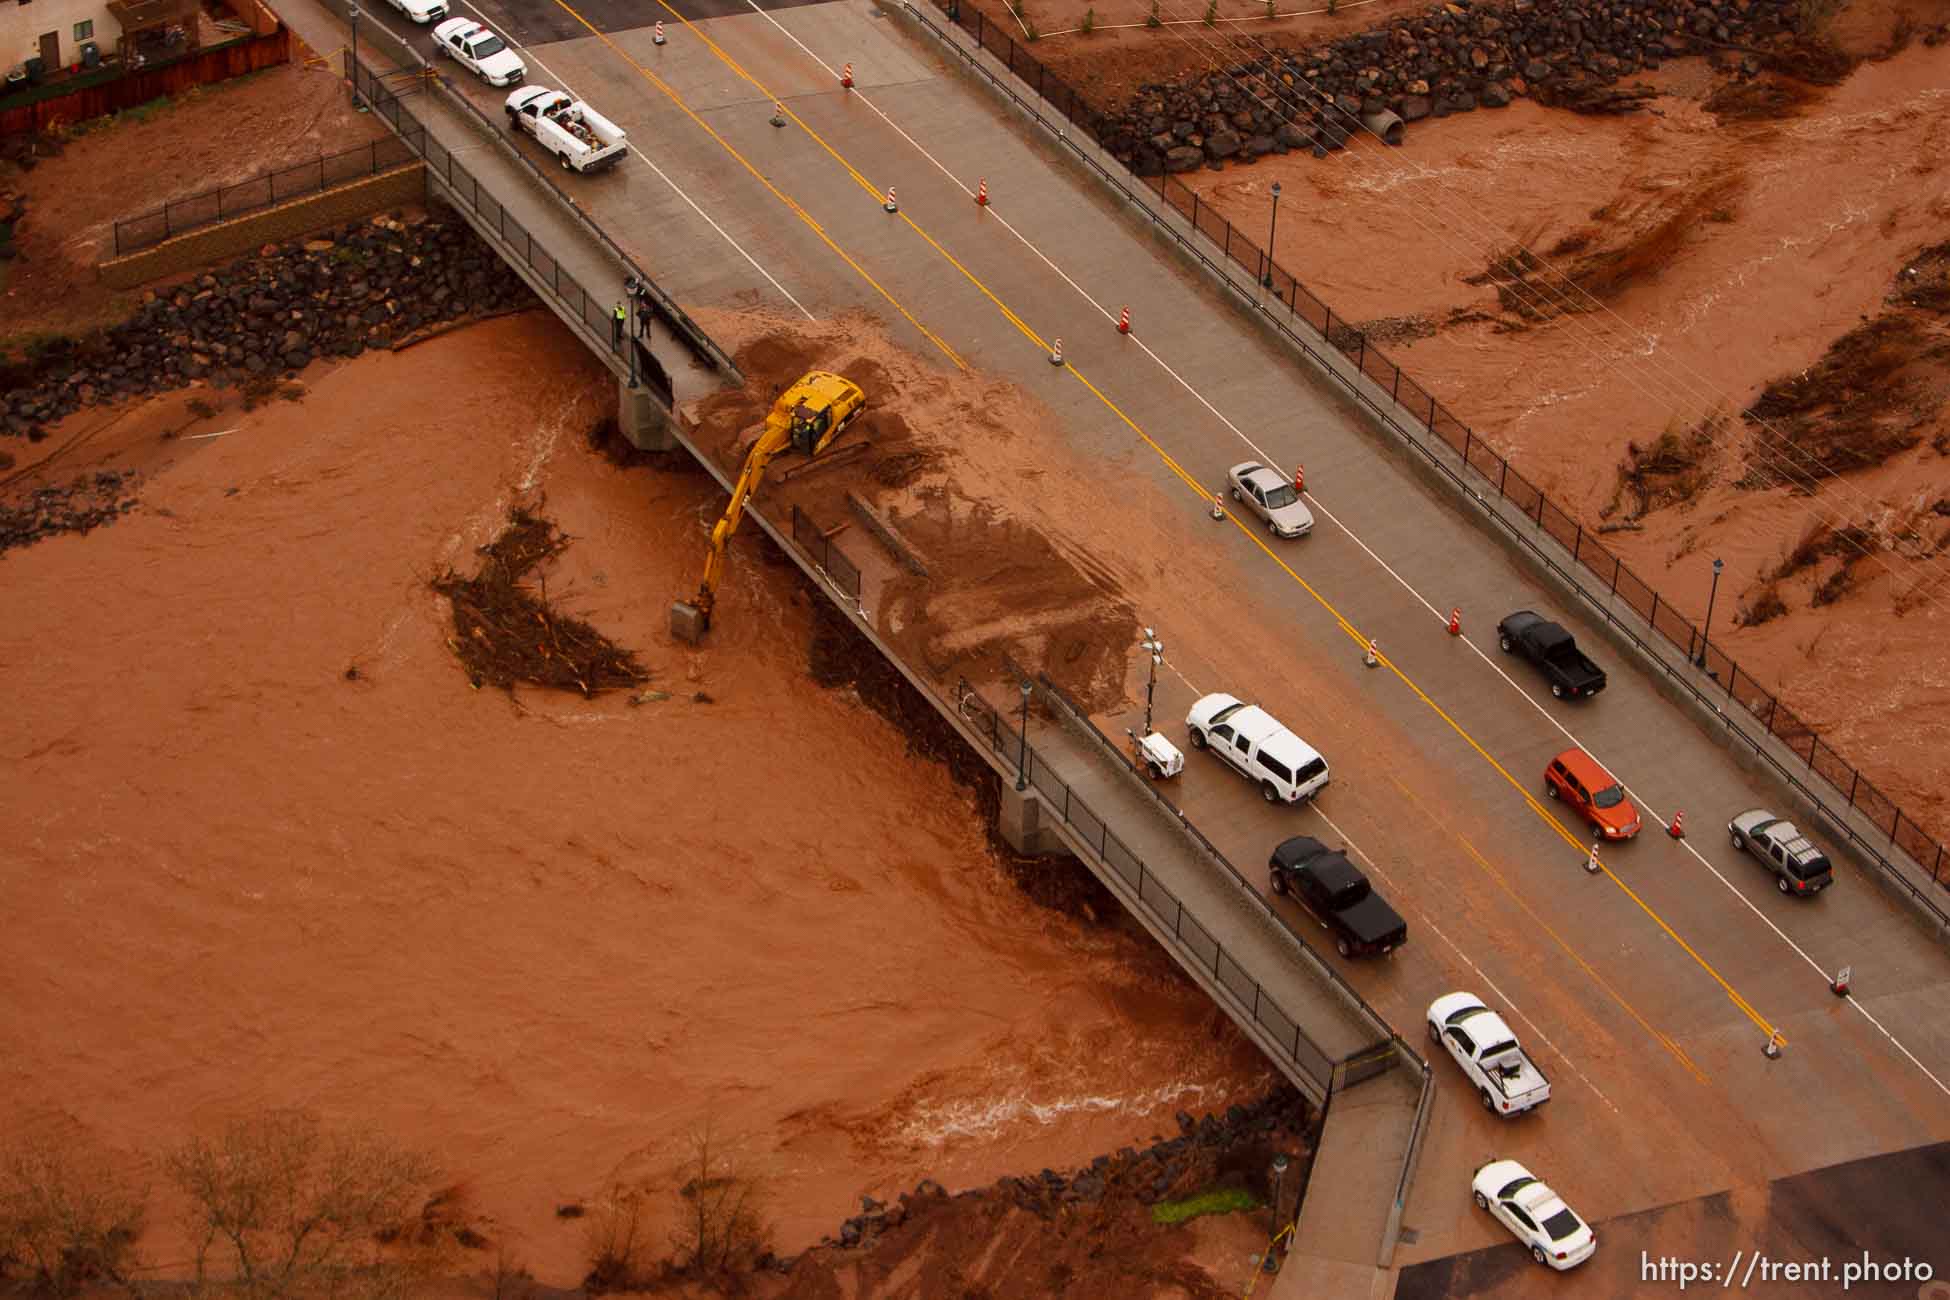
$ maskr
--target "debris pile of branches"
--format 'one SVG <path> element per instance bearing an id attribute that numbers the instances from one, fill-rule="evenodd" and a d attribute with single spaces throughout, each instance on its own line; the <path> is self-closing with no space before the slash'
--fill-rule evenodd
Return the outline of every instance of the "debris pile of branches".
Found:
<path id="1" fill-rule="evenodd" d="M 551 522 L 518 508 L 511 512 L 508 527 L 492 542 L 478 549 L 483 561 L 474 577 L 463 577 L 450 569 L 429 584 L 452 605 L 454 634 L 448 641 L 476 688 L 488 685 L 511 691 L 518 683 L 579 692 L 587 698 L 606 690 L 636 687 L 650 676 L 631 651 L 619 647 L 581 619 L 561 613 L 549 604 L 544 583 L 538 594 L 522 583 L 525 577 L 568 547 L 568 538 Z"/>

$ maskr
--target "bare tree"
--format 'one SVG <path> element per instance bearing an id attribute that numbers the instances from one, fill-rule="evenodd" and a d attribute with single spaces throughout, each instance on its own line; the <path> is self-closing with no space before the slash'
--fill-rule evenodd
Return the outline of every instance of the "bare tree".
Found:
<path id="1" fill-rule="evenodd" d="M 586 1261 L 588 1269 L 583 1286 L 594 1295 L 609 1291 L 634 1289 L 648 1281 L 651 1262 L 648 1230 L 645 1223 L 647 1191 L 643 1186 L 618 1183 L 594 1206 L 586 1221 Z"/>
<path id="2" fill-rule="evenodd" d="M 19 1273 L 36 1291 L 69 1297 L 90 1281 L 125 1283 L 137 1264 L 136 1247 L 144 1226 L 146 1191 L 130 1184 L 109 1153 L 69 1134 L 35 1133 L 0 1153 L 0 1274 Z"/>
<path id="3" fill-rule="evenodd" d="M 425 1158 L 366 1131 L 327 1132 L 312 1113 L 280 1108 L 230 1122 L 215 1139 L 194 1138 L 166 1158 L 168 1173 L 189 1199 L 188 1224 L 195 1245 L 198 1283 L 206 1281 L 212 1248 L 229 1262 L 226 1272 L 251 1296 L 286 1296 L 321 1287 L 379 1297 L 404 1291 L 404 1271 L 379 1250 L 377 1235 L 398 1226 L 431 1180 L 433 1170 Z"/>
<path id="4" fill-rule="evenodd" d="M 679 1268 L 706 1278 L 717 1278 L 750 1265 L 756 1256 L 770 1248 L 771 1227 L 761 1216 L 762 1196 L 757 1182 L 740 1168 L 735 1153 L 718 1137 L 709 1119 L 689 1132 L 690 1155 L 680 1172 L 685 1179 L 678 1191 L 682 1218 L 673 1238 Z"/>

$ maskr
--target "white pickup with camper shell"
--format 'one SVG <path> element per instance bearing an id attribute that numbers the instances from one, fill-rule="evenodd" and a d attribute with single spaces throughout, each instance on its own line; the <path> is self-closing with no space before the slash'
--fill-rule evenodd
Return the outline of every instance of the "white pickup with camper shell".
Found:
<path id="1" fill-rule="evenodd" d="M 1186 719 L 1193 749 L 1209 749 L 1258 784 L 1268 803 L 1296 803 L 1314 796 L 1330 782 L 1329 770 L 1324 757 L 1262 709 L 1224 693 L 1213 693 L 1196 701 Z"/>
<path id="2" fill-rule="evenodd" d="M 1428 1009 L 1427 1020 L 1430 1036 L 1445 1047 L 1475 1087 L 1485 1109 L 1496 1115 L 1513 1116 L 1539 1107 L 1551 1098 L 1550 1082 L 1524 1052 L 1506 1022 L 1471 993 L 1455 992 L 1436 999 Z"/>
<path id="3" fill-rule="evenodd" d="M 512 129 L 527 132 L 566 169 L 588 174 L 614 164 L 628 151 L 625 132 L 596 111 L 562 91 L 532 85 L 510 93 L 505 105 Z"/>

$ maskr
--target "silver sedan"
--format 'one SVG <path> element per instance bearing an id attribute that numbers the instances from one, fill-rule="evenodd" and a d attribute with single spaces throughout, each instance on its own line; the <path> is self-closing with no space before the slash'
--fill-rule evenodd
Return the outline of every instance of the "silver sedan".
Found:
<path id="1" fill-rule="evenodd" d="M 1285 538 L 1302 537 L 1311 531 L 1315 520 L 1292 482 L 1275 470 L 1254 461 L 1232 466 L 1228 473 L 1232 498 L 1250 508 L 1275 535 Z"/>

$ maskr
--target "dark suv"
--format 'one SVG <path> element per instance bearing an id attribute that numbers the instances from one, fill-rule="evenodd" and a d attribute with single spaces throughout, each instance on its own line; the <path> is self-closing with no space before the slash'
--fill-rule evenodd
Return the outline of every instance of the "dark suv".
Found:
<path id="1" fill-rule="evenodd" d="M 1833 883 L 1832 865 L 1826 855 L 1802 832 L 1791 823 L 1763 809 L 1753 809 L 1737 816 L 1728 824 L 1732 845 L 1757 858 L 1774 873 L 1778 890 L 1788 896 L 1812 896 Z"/>

